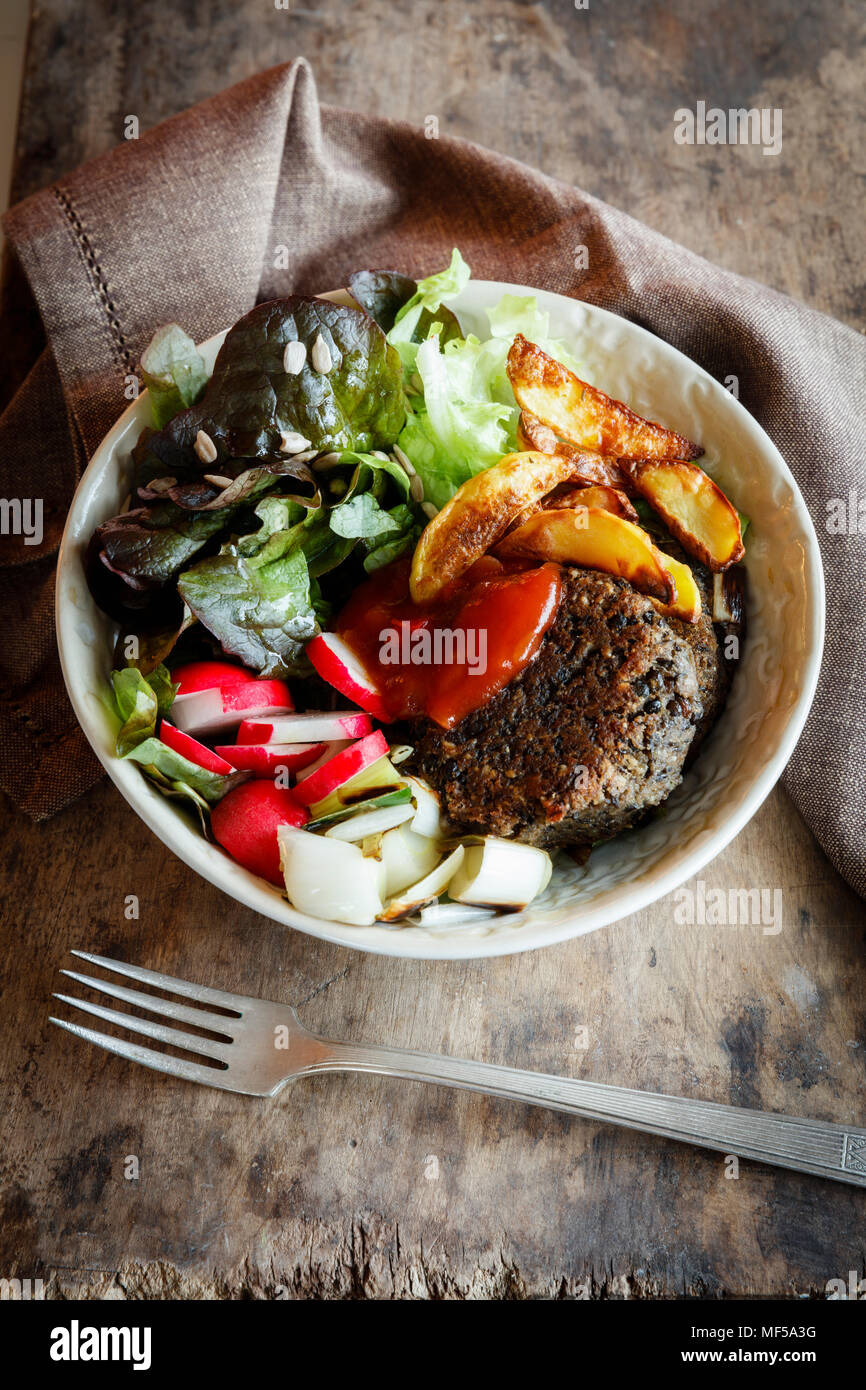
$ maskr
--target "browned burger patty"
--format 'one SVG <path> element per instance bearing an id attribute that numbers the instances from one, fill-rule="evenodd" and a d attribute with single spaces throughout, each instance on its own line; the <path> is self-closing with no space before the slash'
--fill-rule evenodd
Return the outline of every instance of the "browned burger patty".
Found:
<path id="1" fill-rule="evenodd" d="M 625 581 L 592 570 L 564 570 L 561 607 L 532 664 L 490 701 L 447 732 L 425 720 L 415 723 L 413 765 L 440 794 L 445 814 L 460 830 L 484 833 L 546 846 L 591 844 L 633 826 L 648 809 L 661 803 L 680 782 L 686 756 L 704 712 L 697 667 L 709 692 L 717 669 L 703 643 L 715 634 L 701 632 L 697 666 L 692 636 L 681 634 L 685 624 L 671 623 Z"/>
<path id="2" fill-rule="evenodd" d="M 719 716 L 726 700 L 731 680 L 730 668 L 723 658 L 712 617 L 713 605 L 713 577 L 709 570 L 690 556 L 674 541 L 661 544 L 661 548 L 690 567 L 701 595 L 702 613 L 694 625 L 672 617 L 667 620 L 674 632 L 688 642 L 695 659 L 696 671 L 703 712 L 696 728 L 694 740 L 689 750 L 687 764 L 693 760 L 702 741 Z"/>

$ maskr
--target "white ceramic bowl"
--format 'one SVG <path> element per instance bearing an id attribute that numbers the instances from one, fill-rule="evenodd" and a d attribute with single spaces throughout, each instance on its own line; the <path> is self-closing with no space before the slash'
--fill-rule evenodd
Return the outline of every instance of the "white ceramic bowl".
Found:
<path id="1" fill-rule="evenodd" d="M 356 927 L 316 919 L 296 911 L 277 890 L 238 866 L 199 833 L 174 802 L 162 798 L 133 763 L 117 759 L 99 693 L 106 688 L 115 628 L 90 599 L 82 559 L 95 525 L 120 511 L 130 485 L 129 453 L 150 412 L 145 394 L 127 409 L 99 446 L 76 491 L 64 533 L 57 574 L 57 637 L 66 684 L 75 712 L 94 750 L 124 797 L 158 837 L 200 875 L 262 915 L 321 938 L 374 953 L 433 959 L 491 956 L 531 949 L 584 934 L 647 906 L 700 871 L 744 826 L 776 783 L 798 739 L 814 694 L 822 651 L 824 611 L 823 574 L 814 528 L 791 473 L 774 445 L 738 401 L 696 364 L 647 331 L 601 309 L 562 296 L 495 282 L 472 282 L 454 304 L 465 329 L 487 335 L 483 310 L 506 292 L 536 294 L 540 308 L 550 313 L 552 334 L 569 342 L 588 379 L 636 410 L 705 445 L 701 463 L 753 522 L 747 538 L 748 636 L 727 706 L 688 775 L 654 820 L 594 851 L 585 871 L 566 862 L 558 866 L 548 891 L 524 912 L 469 927 L 443 929 Z M 221 333 L 201 350 L 210 367 L 223 338 Z"/>

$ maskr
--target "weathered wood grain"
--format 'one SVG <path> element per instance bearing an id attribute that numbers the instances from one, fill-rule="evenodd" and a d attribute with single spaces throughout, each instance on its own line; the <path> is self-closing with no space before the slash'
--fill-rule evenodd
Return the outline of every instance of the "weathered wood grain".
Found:
<path id="1" fill-rule="evenodd" d="M 862 71 L 866 16 L 855 0 L 767 0 L 759 6 L 744 0 L 708 8 L 688 0 L 635 0 L 627 5 L 590 0 L 588 10 L 577 10 L 572 0 L 415 0 L 408 6 L 385 0 L 329 0 L 277 10 L 271 0 L 160 0 L 132 9 L 121 0 L 39 0 L 30 40 L 13 194 L 20 197 L 123 138 L 125 116 L 136 114 L 143 129 L 261 68 L 304 54 L 313 65 L 322 101 L 420 124 L 436 115 L 441 133 L 468 138 L 523 160 L 615 204 L 689 248 L 863 328 L 866 315 L 863 284 L 862 135 L 866 105 Z M 702 100 L 721 107 L 782 107 L 784 148 L 776 159 L 753 147 L 679 146 L 673 140 L 674 111 Z"/>
<path id="2" fill-rule="evenodd" d="M 107 785 L 37 830 L 13 819 L 6 839 L 3 1075 L 12 1079 L 1 1161 L 5 1205 L 0 1226 L 0 1268 L 48 1278 L 52 1292 L 206 1296 L 471 1296 L 647 1295 L 814 1292 L 862 1262 L 864 1193 L 746 1164 L 729 1180 L 721 1158 L 509 1103 L 382 1079 L 328 1077 L 300 1084 L 270 1103 L 187 1087 L 92 1051 L 49 1027 L 50 997 L 69 946 L 84 946 L 232 988 L 300 1003 L 305 1022 L 332 1035 L 378 1040 L 825 1118 L 862 1119 L 864 1055 L 863 918 L 780 791 L 704 877 L 708 886 L 782 886 L 784 930 L 678 926 L 671 899 L 590 937 L 544 952 L 484 962 L 434 964 L 373 958 L 292 934 L 226 900 L 170 856 Z M 139 896 L 140 920 L 124 920 L 124 899 Z M 140 1159 L 139 1181 L 123 1177 L 128 1155 Z"/>
<path id="3" fill-rule="evenodd" d="M 720 1157 L 495 1100 L 375 1078 L 316 1078 L 266 1103 L 183 1086 L 91 1051 L 49 1027 L 50 997 L 70 946 L 88 947 L 229 988 L 301 1003 L 304 1022 L 323 1031 L 823 1118 L 864 1122 L 866 1015 L 863 906 L 832 870 L 781 790 L 702 876 L 708 887 L 759 886 L 783 891 L 783 931 L 677 925 L 672 898 L 594 935 L 544 952 L 485 962 L 430 964 L 372 958 L 295 935 L 246 911 L 194 876 L 141 825 L 111 786 L 103 785 L 52 821 L 35 828 L 7 810 L 0 887 L 3 915 L 1 1072 L 7 1097 L 0 1148 L 0 1274 L 44 1277 L 55 1297 L 534 1297 L 821 1294 L 827 1280 L 864 1267 L 864 1193 L 745 1164 L 731 1180 Z M 19 197 L 121 138 L 124 115 L 138 114 L 143 128 L 257 69 L 303 52 L 312 60 L 323 100 L 418 122 L 437 114 L 442 132 L 470 137 L 581 185 L 706 255 L 863 327 L 863 224 L 856 186 L 865 103 L 857 65 L 863 13 L 853 4 L 734 4 L 709 11 L 683 3 L 617 5 L 430 0 L 403 7 L 370 0 L 278 11 L 256 0 L 128 6 L 106 0 L 39 0 L 31 35 L 14 186 Z M 673 110 L 701 99 L 721 105 L 781 105 L 785 145 L 777 162 L 749 149 L 677 148 L 672 139 Z M 140 919 L 124 919 L 126 895 L 139 896 Z M 124 1177 L 126 1156 L 139 1158 L 140 1178 Z"/>

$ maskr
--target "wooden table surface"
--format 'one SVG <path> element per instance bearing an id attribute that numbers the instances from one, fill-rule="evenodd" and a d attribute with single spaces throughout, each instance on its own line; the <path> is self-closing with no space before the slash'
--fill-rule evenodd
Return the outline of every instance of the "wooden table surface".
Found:
<path id="1" fill-rule="evenodd" d="M 863 905 L 834 872 L 781 789 L 702 876 L 708 886 L 782 889 L 783 931 L 677 925 L 672 897 L 591 936 L 542 952 L 490 961 L 434 964 L 374 958 L 298 936 L 256 917 L 197 878 L 146 830 L 106 782 L 55 819 L 35 827 L 7 808 L 2 873 L 5 1026 L 0 1044 L 6 1101 L 0 1152 L 0 1273 L 42 1278 L 56 1297 L 552 1297 L 821 1295 L 828 1279 L 863 1273 L 866 1193 L 744 1163 L 733 1180 L 720 1156 L 477 1096 L 376 1078 L 322 1077 L 267 1103 L 184 1086 L 87 1049 L 48 1027 L 49 997 L 70 947 L 82 946 L 235 990 L 300 1003 L 305 1023 L 321 1031 L 838 1121 L 864 1122 L 866 991 Z M 278 10 L 264 0 L 158 1 L 134 8 L 112 0 L 38 0 L 31 27 L 13 193 L 18 198 L 119 140 L 130 112 L 146 127 L 256 70 L 303 52 L 313 63 L 322 100 L 421 123 L 435 113 L 442 133 L 470 137 L 592 191 L 718 262 L 774 285 L 863 329 L 864 226 L 856 178 L 863 130 L 862 13 L 852 0 L 837 3 L 601 4 L 580 12 L 569 0 L 421 0 L 405 8 L 378 0 Z M 784 149 L 776 161 L 744 147 L 678 147 L 672 140 L 673 110 L 696 103 L 783 108 Z M 138 919 L 124 916 L 129 894 L 139 898 Z"/>

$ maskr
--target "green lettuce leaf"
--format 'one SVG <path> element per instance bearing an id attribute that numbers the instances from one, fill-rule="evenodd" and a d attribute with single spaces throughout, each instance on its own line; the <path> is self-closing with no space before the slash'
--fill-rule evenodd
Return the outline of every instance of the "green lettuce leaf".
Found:
<path id="1" fill-rule="evenodd" d="M 344 501 L 360 492 L 371 488 L 379 500 L 384 495 L 386 479 L 390 479 L 404 499 L 409 495 L 409 480 L 404 470 L 396 461 L 369 453 L 353 451 L 344 451 L 332 472 L 351 465 L 353 469 L 352 477 L 341 495 Z"/>
<path id="2" fill-rule="evenodd" d="M 262 537 L 266 522 L 258 534 L 258 548 L 234 540 L 223 546 L 218 555 L 204 559 L 180 576 L 177 586 L 187 606 L 220 643 L 226 653 L 234 655 L 264 676 L 275 677 L 304 673 L 308 670 L 303 654 L 305 644 L 319 630 L 312 599 L 305 543 L 309 543 L 314 558 L 320 558 L 314 544 L 317 534 L 304 522 Z M 324 520 L 330 542 L 334 540 Z"/>
<path id="3" fill-rule="evenodd" d="M 165 585 L 215 536 L 226 528 L 237 507 L 229 507 L 213 511 L 190 511 L 170 501 L 161 500 L 122 514 L 102 523 L 95 532 L 94 546 L 101 563 L 134 590 L 152 589 Z"/>
<path id="4" fill-rule="evenodd" d="M 297 431 L 318 450 L 373 449 L 393 442 L 402 424 L 404 413 L 400 360 L 376 323 L 362 310 L 314 298 L 295 296 L 257 306 L 230 330 L 217 357 L 214 370 L 199 403 L 178 415 L 148 443 L 149 451 L 163 461 L 165 474 L 181 477 L 185 470 L 220 472 L 225 460 L 279 458 L 283 432 Z M 287 343 L 298 340 L 307 346 L 306 362 L 297 375 L 286 371 L 282 362 Z M 199 430 L 205 431 L 217 449 L 217 459 L 203 468 L 193 449 Z M 311 350 L 320 336 L 332 362 L 327 372 L 314 369 Z"/>
<path id="5" fill-rule="evenodd" d="M 146 677 L 137 668 L 129 667 L 111 672 L 112 712 L 120 726 L 116 738 L 116 756 L 139 763 L 147 776 L 167 795 L 180 796 L 193 802 L 198 812 L 219 800 L 231 788 L 248 779 L 248 773 L 217 774 L 193 763 L 165 744 L 156 734 L 157 722 L 168 713 L 178 688 L 171 680 L 170 674 L 164 666 L 159 666 Z"/>
<path id="6" fill-rule="evenodd" d="M 231 774 L 221 775 L 201 767 L 185 758 L 155 736 L 144 740 L 133 747 L 125 755 L 129 760 L 139 763 L 147 774 L 161 786 L 161 778 L 174 787 L 181 784 L 187 796 L 189 788 L 209 804 L 214 804 L 233 787 L 248 779 L 246 775 Z"/>
<path id="7" fill-rule="evenodd" d="M 176 324 L 168 324 L 158 329 L 142 356 L 140 364 L 145 385 L 148 390 L 154 425 L 159 429 L 168 423 L 177 413 L 195 404 L 205 387 L 207 380 L 207 370 L 193 340 Z"/>
<path id="8" fill-rule="evenodd" d="M 348 288 L 353 298 L 379 325 L 386 334 L 392 329 L 398 311 L 410 300 L 417 290 L 416 280 L 400 272 L 367 270 L 354 273 L 349 277 Z"/>
<path id="9" fill-rule="evenodd" d="M 455 297 L 464 289 L 470 278 L 471 271 L 458 249 L 454 248 L 449 266 L 444 270 L 419 281 L 415 293 L 399 311 L 396 316 L 396 323 L 404 323 L 414 315 L 416 321 L 419 316 L 416 310 L 426 309 L 432 312 L 439 308 L 443 301 Z"/>
<path id="10" fill-rule="evenodd" d="M 157 720 L 168 713 L 178 688 L 171 680 L 170 674 L 164 665 L 159 665 L 146 677 L 134 666 L 111 672 L 111 679 L 115 710 L 121 726 L 117 735 L 116 748 L 118 756 L 124 757 L 141 742 L 151 737 L 155 732 Z"/>
<path id="11" fill-rule="evenodd" d="M 473 335 L 442 344 L 435 334 L 427 337 L 417 350 L 415 369 L 423 387 L 423 397 L 415 397 L 398 443 L 413 464 L 423 483 L 425 498 L 439 508 L 444 505 L 463 482 L 517 448 L 516 429 L 519 413 L 507 375 L 506 358 L 516 332 L 521 332 L 570 367 L 578 366 L 564 344 L 550 337 L 548 315 L 539 311 L 535 297 L 506 295 L 488 313 L 492 335 L 484 341 Z"/>
<path id="12" fill-rule="evenodd" d="M 423 529 L 425 518 L 419 520 L 416 513 L 409 507 L 404 504 L 399 504 L 387 513 L 396 528 L 381 538 L 366 539 L 367 553 L 364 560 L 364 568 L 367 573 L 372 573 L 390 563 L 409 549 L 414 546 Z"/>
<path id="13" fill-rule="evenodd" d="M 454 248 L 450 265 L 447 269 L 420 281 L 414 294 L 397 312 L 393 326 L 388 334 L 388 342 L 398 351 L 406 378 L 411 377 L 415 369 L 419 346 L 434 332 L 442 343 L 462 339 L 462 331 L 454 313 L 443 304 L 444 300 L 455 297 L 464 289 L 470 278 L 470 270 L 457 248 Z"/>
<path id="14" fill-rule="evenodd" d="M 400 530 L 400 523 L 387 511 L 382 508 L 371 492 L 360 493 L 330 511 L 330 528 L 339 536 L 346 538 L 362 538 L 366 540 L 382 538 Z"/>

